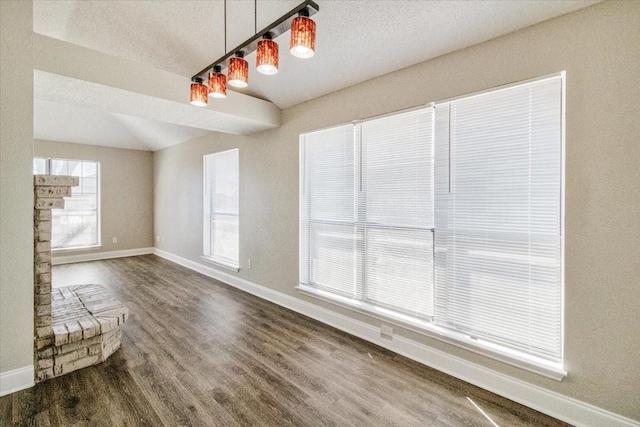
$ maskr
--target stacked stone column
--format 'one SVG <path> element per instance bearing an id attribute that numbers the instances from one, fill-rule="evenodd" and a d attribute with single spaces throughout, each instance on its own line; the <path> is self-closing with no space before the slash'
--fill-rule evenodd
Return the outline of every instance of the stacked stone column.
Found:
<path id="1" fill-rule="evenodd" d="M 64 209 L 64 197 L 71 196 L 71 187 L 79 185 L 79 178 L 69 176 L 34 175 L 34 284 L 35 346 L 34 362 L 36 373 L 36 383 L 54 377 L 53 367 L 54 339 L 52 324 L 51 267 L 51 252 L 52 214 L 51 209 Z"/>

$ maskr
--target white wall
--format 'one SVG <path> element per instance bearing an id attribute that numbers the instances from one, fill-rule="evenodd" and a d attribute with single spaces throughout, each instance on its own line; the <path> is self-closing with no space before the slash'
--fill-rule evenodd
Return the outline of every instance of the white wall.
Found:
<path id="1" fill-rule="evenodd" d="M 122 149 L 89 145 L 36 140 L 34 147 L 34 156 L 44 157 L 100 161 L 100 202 L 101 248 L 86 251 L 60 252 L 53 254 L 54 259 L 71 255 L 78 255 L 153 247 L 153 152 L 146 151 Z M 117 237 L 118 242 L 113 244 L 113 237 Z"/>
<path id="2" fill-rule="evenodd" d="M 0 229 L 0 379 L 8 381 L 3 374 L 21 368 L 32 366 L 33 362 L 33 189 L 32 171 L 33 141 L 33 79 L 31 42 L 33 10 L 31 1 L 0 1 Z M 0 384 L 0 390 L 5 390 L 5 384 Z"/>
<path id="3" fill-rule="evenodd" d="M 252 270 L 241 269 L 237 276 L 377 326 L 373 319 L 302 296 L 294 288 L 298 281 L 298 133 L 334 125 L 560 71 L 567 70 L 566 163 L 565 366 L 570 375 L 560 383 L 402 329 L 398 334 L 513 377 L 640 421 L 640 354 L 640 119 L 640 2 L 607 2 L 524 29 L 512 34 L 377 78 L 285 110 L 282 128 L 246 137 L 221 135 L 203 138 L 156 152 L 154 177 L 155 233 L 165 239 L 155 246 L 198 263 L 202 248 L 202 155 L 235 147 L 240 147 L 240 260 L 243 268 L 248 258 L 254 262 Z"/>

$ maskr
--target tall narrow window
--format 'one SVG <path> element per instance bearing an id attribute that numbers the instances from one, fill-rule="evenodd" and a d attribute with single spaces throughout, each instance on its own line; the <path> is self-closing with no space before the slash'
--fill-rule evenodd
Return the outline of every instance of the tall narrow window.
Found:
<path id="1" fill-rule="evenodd" d="M 364 268 L 362 273 L 365 300 L 377 305 L 384 306 L 419 317 L 429 317 L 433 315 L 433 188 L 432 184 L 433 164 L 432 124 L 433 108 L 424 109 L 363 122 L 360 127 L 362 146 L 362 181 L 361 208 L 364 224 Z"/>
<path id="2" fill-rule="evenodd" d="M 239 266 L 239 149 L 234 149 L 204 156 L 204 213 L 203 258 L 229 268 L 237 270 Z"/>
<path id="3" fill-rule="evenodd" d="M 562 354 L 562 220 L 562 78 L 558 76 L 436 105 L 436 125 L 444 124 L 436 136 L 436 172 L 438 176 L 436 193 L 436 244 L 440 250 L 436 259 L 436 322 L 474 337 L 554 362 L 561 362 Z"/>
<path id="4" fill-rule="evenodd" d="M 348 297 L 353 297 L 357 295 L 356 283 L 357 263 L 356 251 L 358 238 L 356 230 L 357 212 L 356 199 L 357 195 L 356 180 L 356 150 L 353 126 L 348 125 L 309 134 L 301 136 L 302 152 L 302 165 L 300 235 L 301 282 L 320 289 Z"/>
<path id="5" fill-rule="evenodd" d="M 72 196 L 65 198 L 65 209 L 52 209 L 52 250 L 71 249 L 80 249 L 100 246 L 99 195 L 99 163 L 95 161 L 56 159 L 34 158 L 34 174 L 69 175 L 79 177 L 79 186 L 71 188 Z"/>
<path id="6" fill-rule="evenodd" d="M 380 308 L 404 315 L 408 314 L 421 318 L 430 318 L 433 314 L 433 203 L 432 166 L 433 158 L 432 127 L 433 107 L 368 121 L 356 126 L 349 125 L 301 135 L 301 184 L 300 277 L 301 289 L 323 291 L 346 298 L 368 309 Z"/>

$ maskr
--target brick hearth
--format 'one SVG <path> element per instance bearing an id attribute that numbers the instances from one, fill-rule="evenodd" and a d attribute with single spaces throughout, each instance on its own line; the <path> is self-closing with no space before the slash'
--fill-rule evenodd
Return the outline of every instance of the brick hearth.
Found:
<path id="1" fill-rule="evenodd" d="M 51 263 L 51 233 L 52 209 L 64 209 L 64 197 L 71 195 L 71 187 L 79 185 L 79 177 L 65 176 L 34 175 L 34 304 L 35 330 L 34 363 L 36 367 L 36 382 L 65 374 L 81 368 L 103 362 L 120 347 L 121 339 L 120 327 L 128 318 L 128 309 L 101 286 L 92 284 L 69 286 L 52 290 Z"/>

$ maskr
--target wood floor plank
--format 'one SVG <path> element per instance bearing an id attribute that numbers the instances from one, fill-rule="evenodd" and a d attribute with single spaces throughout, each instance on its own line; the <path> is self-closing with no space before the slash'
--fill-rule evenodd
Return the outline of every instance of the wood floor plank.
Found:
<path id="1" fill-rule="evenodd" d="M 103 285 L 130 309 L 130 318 L 122 330 L 122 347 L 107 362 L 74 372 L 0 399 L 0 425 L 23 426 L 266 426 L 494 426 L 562 426 L 566 424 L 405 358 L 387 350 L 155 256 L 143 256 L 57 266 L 53 270 L 54 286 L 93 283 Z"/>
<path id="2" fill-rule="evenodd" d="M 124 425 L 156 426 L 162 424 L 160 419 L 133 379 L 126 364 L 122 363 L 118 366 L 119 358 L 126 357 L 120 349 L 120 353 L 116 355 L 106 362 L 107 366 L 104 369 L 103 376 L 107 379 L 106 383 L 107 387 L 106 391 L 110 414 L 113 422 L 115 415 Z M 96 382 L 100 381 L 96 371 L 94 373 Z"/>
<path id="3" fill-rule="evenodd" d="M 3 425 L 4 423 L 9 424 L 13 422 L 12 407 L 13 395 L 6 395 L 0 397 L 0 425 Z"/>
<path id="4" fill-rule="evenodd" d="M 17 392 L 5 397 L 12 401 L 12 417 L 11 422 L 16 423 L 20 422 L 26 419 L 32 418 L 40 412 L 46 411 L 49 407 L 57 402 L 64 397 L 63 393 L 53 387 L 51 383 L 44 383 L 39 387 L 34 387 Z"/>
<path id="5" fill-rule="evenodd" d="M 49 417 L 49 411 L 43 411 L 13 424 L 16 427 L 50 427 L 51 425 Z"/>
<path id="6" fill-rule="evenodd" d="M 194 413 L 192 403 L 189 396 L 172 381 L 171 377 L 167 376 L 161 371 L 150 365 L 137 366 L 131 370 L 132 377 L 142 393 L 161 420 L 163 425 L 198 426 L 205 426 L 204 422 L 196 417 Z"/>
<path id="7" fill-rule="evenodd" d="M 103 427 L 114 425 L 123 425 L 117 422 L 116 414 L 111 413 L 110 408 L 113 404 L 106 393 L 107 382 L 104 376 L 104 363 L 80 371 L 76 371 L 64 376 L 49 380 L 48 384 L 59 398 L 49 406 L 49 420 L 52 425 L 96 426 Z M 34 387 L 38 388 L 46 383 Z"/>

